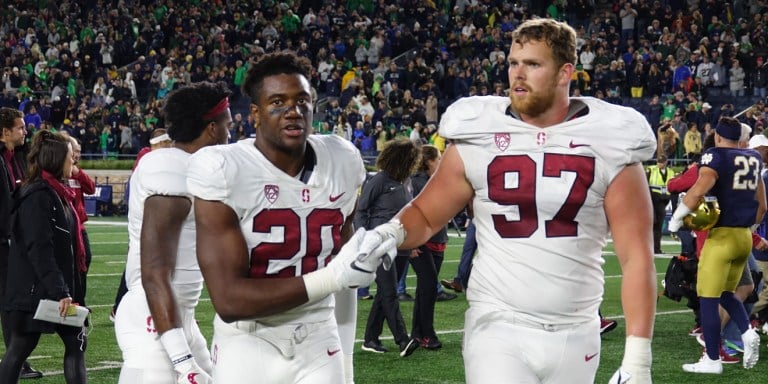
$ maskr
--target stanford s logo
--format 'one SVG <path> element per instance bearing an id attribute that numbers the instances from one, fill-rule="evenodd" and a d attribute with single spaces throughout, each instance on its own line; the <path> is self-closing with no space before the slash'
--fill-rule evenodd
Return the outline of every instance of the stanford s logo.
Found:
<path id="1" fill-rule="evenodd" d="M 307 203 L 310 201 L 310 190 L 306 188 L 301 191 L 302 202 Z"/>
<path id="2" fill-rule="evenodd" d="M 264 194 L 267 200 L 271 203 L 275 203 L 279 195 L 279 186 L 270 184 L 264 186 Z"/>
<path id="3" fill-rule="evenodd" d="M 508 147 L 510 143 L 510 134 L 508 133 L 496 133 L 494 137 L 494 140 L 497 147 L 501 152 L 505 151 Z"/>

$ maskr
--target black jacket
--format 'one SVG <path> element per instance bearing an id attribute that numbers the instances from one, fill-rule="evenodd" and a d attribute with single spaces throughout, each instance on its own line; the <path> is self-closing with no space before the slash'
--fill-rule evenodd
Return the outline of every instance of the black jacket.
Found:
<path id="1" fill-rule="evenodd" d="M 422 171 L 419 171 L 411 177 L 413 189 L 413 195 L 416 196 L 419 194 L 429 180 L 429 175 Z M 444 226 L 429 239 L 428 242 L 433 243 L 447 243 L 448 241 L 447 222 L 445 226 Z"/>
<path id="2" fill-rule="evenodd" d="M 11 234 L 11 224 L 10 220 L 13 201 L 12 195 L 17 186 L 16 181 L 12 178 L 3 155 L 7 150 L 1 141 L 0 144 L 0 240 L 5 240 L 9 238 Z M 22 148 L 18 148 L 14 153 L 13 157 L 15 161 L 14 167 L 19 174 L 17 176 L 22 178 L 26 168 L 26 163 L 25 154 Z"/>
<path id="3" fill-rule="evenodd" d="M 15 201 L 13 212 L 13 228 L 6 293 L 2 304 L 6 310 L 34 312 L 40 299 L 48 299 L 57 301 L 68 296 L 81 305 L 85 305 L 85 300 L 74 254 L 74 240 L 72 236 L 75 229 L 73 214 L 66 203 L 62 201 L 51 187 L 41 179 L 17 190 L 14 195 Z"/>
<path id="4" fill-rule="evenodd" d="M 410 182 L 400 183 L 394 180 L 384 172 L 380 171 L 365 182 L 362 188 L 362 191 L 358 201 L 358 207 L 356 215 L 356 226 L 371 229 L 390 220 L 403 207 L 412 199 L 413 193 L 407 190 Z"/>

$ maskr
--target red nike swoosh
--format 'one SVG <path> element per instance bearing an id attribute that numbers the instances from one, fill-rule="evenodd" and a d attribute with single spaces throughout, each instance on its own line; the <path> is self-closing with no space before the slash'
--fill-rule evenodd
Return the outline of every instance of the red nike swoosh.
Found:
<path id="1" fill-rule="evenodd" d="M 596 354 L 589 355 L 585 355 L 585 362 L 589 362 L 590 361 L 600 353 L 594 353 Z"/>
<path id="2" fill-rule="evenodd" d="M 198 373 L 189 373 L 187 377 L 189 383 L 192 384 L 198 384 L 195 377 L 200 374 Z"/>
<path id="3" fill-rule="evenodd" d="M 575 144 L 572 139 L 570 143 L 569 142 L 569 147 L 572 148 L 584 147 L 588 147 L 592 145 L 588 144 Z"/>
<path id="4" fill-rule="evenodd" d="M 331 351 L 332 350 L 327 350 L 327 355 L 329 356 L 333 356 L 339 352 L 340 352 L 340 349 L 338 349 Z"/>
<path id="5" fill-rule="evenodd" d="M 345 193 L 346 192 L 342 192 L 342 193 L 336 196 L 330 196 L 329 198 L 330 202 L 334 202 L 341 198 Z"/>

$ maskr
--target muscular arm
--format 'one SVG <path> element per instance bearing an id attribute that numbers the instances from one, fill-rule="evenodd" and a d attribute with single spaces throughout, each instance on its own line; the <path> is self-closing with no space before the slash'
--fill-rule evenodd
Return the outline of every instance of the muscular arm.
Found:
<path id="1" fill-rule="evenodd" d="M 230 207 L 221 202 L 203 200 L 195 197 L 195 208 L 197 256 L 215 310 L 223 320 L 228 322 L 266 316 L 283 312 L 307 302 L 308 298 L 303 279 L 299 277 L 272 279 L 255 279 L 249 277 L 249 251 L 240 228 L 238 217 Z M 351 231 L 346 228 L 343 233 Z M 344 238 L 350 238 L 347 233 Z"/>
<path id="2" fill-rule="evenodd" d="M 145 201 L 144 212 L 141 234 L 141 247 L 140 251 L 142 283 L 156 329 L 161 334 L 170 329 L 182 326 L 171 284 L 171 280 L 175 269 L 178 246 L 182 225 L 191 208 L 191 201 L 187 198 L 179 196 L 164 196 L 156 195 L 150 197 Z"/>
<path id="3" fill-rule="evenodd" d="M 399 249 L 413 249 L 423 244 L 438 231 L 453 217 L 467 205 L 474 193 L 472 186 L 466 178 L 464 166 L 456 147 L 452 145 L 446 151 L 435 173 L 431 177 L 419 195 L 410 203 L 405 206 L 396 216 L 403 225 L 406 232 L 405 241 L 400 245 Z"/>
<path id="4" fill-rule="evenodd" d="M 693 210 L 698 206 L 699 202 L 714 185 L 718 176 L 716 171 L 708 167 L 700 167 L 698 178 L 692 187 L 688 191 L 682 202 L 690 209 Z"/>
<path id="5" fill-rule="evenodd" d="M 648 192 L 648 186 L 642 168 L 639 164 L 631 164 L 619 173 L 608 188 L 604 201 L 604 205 L 614 244 L 616 254 L 622 270 L 622 282 L 621 295 L 626 322 L 626 335 L 647 338 L 652 338 L 657 296 L 656 272 L 652 252 L 652 206 Z"/>

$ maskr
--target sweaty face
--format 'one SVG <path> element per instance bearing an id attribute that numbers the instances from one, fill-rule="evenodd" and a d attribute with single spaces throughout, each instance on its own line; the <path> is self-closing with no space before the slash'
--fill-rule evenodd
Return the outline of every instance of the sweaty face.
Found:
<path id="1" fill-rule="evenodd" d="M 558 68 L 546 43 L 537 41 L 529 41 L 524 44 L 513 43 L 509 55 L 509 67 L 510 97 L 512 106 L 516 112 L 527 117 L 537 117 L 552 107 L 555 99 L 555 91 L 558 81 Z"/>
<path id="2" fill-rule="evenodd" d="M 289 153 L 303 152 L 307 137 L 310 133 L 313 116 L 313 108 L 310 84 L 304 76 L 299 74 L 279 74 L 263 78 L 258 104 L 251 106 L 251 112 L 258 122 L 257 147 L 266 153 L 275 151 Z"/>

